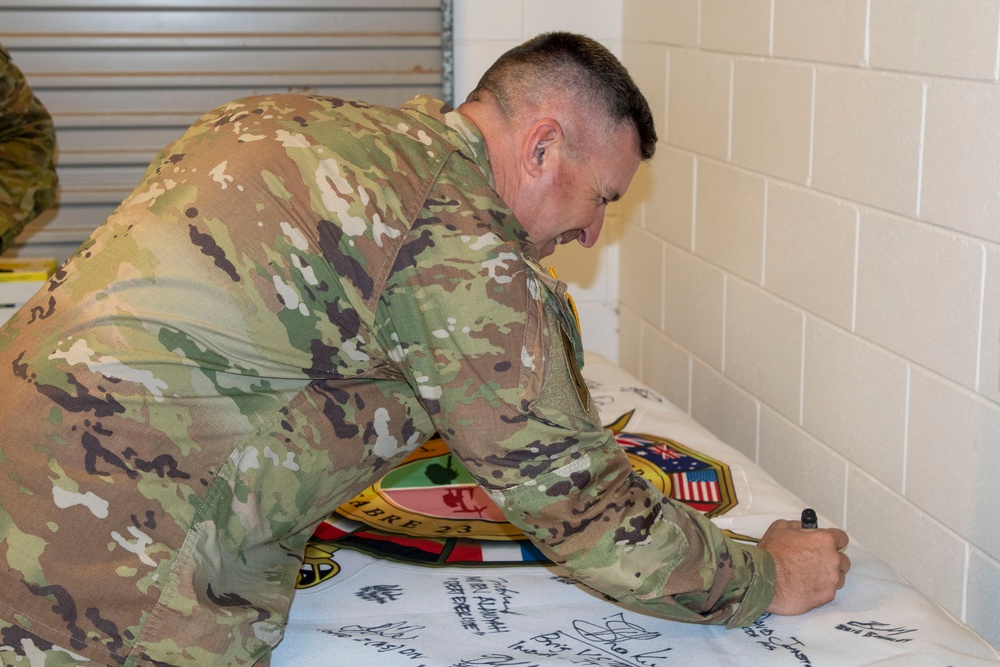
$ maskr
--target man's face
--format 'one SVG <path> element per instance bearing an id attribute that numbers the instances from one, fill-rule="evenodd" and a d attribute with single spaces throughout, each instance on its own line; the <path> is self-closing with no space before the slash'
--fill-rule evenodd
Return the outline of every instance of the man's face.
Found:
<path id="1" fill-rule="evenodd" d="M 576 240 L 585 247 L 592 247 L 597 241 L 602 228 L 607 204 L 618 200 L 626 191 L 641 161 L 635 131 L 630 125 L 618 128 L 607 140 L 596 141 L 573 157 L 567 156 L 565 152 L 541 158 L 553 160 L 548 173 L 525 190 L 514 207 L 514 212 L 543 257 L 552 254 L 558 245 Z"/>

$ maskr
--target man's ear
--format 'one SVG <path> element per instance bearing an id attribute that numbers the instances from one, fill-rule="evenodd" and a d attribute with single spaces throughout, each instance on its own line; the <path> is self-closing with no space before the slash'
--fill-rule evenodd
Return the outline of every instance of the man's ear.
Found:
<path id="1" fill-rule="evenodd" d="M 564 135 L 562 126 L 555 118 L 545 117 L 534 122 L 526 133 L 522 146 L 521 160 L 523 169 L 532 176 L 539 176 L 546 171 L 551 161 L 563 147 Z"/>

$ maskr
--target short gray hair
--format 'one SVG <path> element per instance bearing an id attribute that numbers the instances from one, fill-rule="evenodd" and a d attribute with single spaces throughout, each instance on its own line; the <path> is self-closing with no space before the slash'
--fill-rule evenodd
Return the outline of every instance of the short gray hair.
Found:
<path id="1" fill-rule="evenodd" d="M 648 160 L 654 155 L 657 138 L 653 118 L 648 103 L 621 62 L 602 45 L 586 36 L 565 32 L 550 32 L 541 34 L 503 54 L 484 74 L 476 87 L 467 97 L 468 102 L 483 101 L 486 92 L 494 98 L 508 117 L 514 117 L 528 105 L 539 105 L 540 101 L 550 95 L 567 94 L 572 98 L 601 112 L 615 126 L 628 121 L 636 130 L 642 160 Z"/>

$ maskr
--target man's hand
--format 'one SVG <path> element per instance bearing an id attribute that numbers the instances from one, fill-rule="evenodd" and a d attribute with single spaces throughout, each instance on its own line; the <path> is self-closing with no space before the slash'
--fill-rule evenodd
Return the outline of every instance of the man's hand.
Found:
<path id="1" fill-rule="evenodd" d="M 844 531 L 835 528 L 823 529 L 803 529 L 799 521 L 778 520 L 771 525 L 757 545 L 773 556 L 777 572 L 776 591 L 767 611 L 781 615 L 798 615 L 832 601 L 836 593 L 845 584 L 845 576 L 850 567 L 850 560 L 840 551 L 848 545 L 848 536 Z"/>

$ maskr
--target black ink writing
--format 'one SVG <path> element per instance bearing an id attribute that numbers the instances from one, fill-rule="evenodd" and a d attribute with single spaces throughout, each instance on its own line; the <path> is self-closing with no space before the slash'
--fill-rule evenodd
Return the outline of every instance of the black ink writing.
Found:
<path id="1" fill-rule="evenodd" d="M 811 667 L 812 663 L 802 649 L 806 646 L 801 641 L 794 637 L 786 639 L 776 636 L 774 631 L 764 622 L 771 614 L 764 614 L 751 626 L 742 629 L 747 636 L 757 639 L 756 643 L 762 646 L 768 651 L 785 650 L 789 652 L 803 665 Z"/>
<path id="2" fill-rule="evenodd" d="M 375 626 L 347 625 L 335 630 L 331 629 L 326 629 L 319 631 L 325 634 L 353 641 L 381 653 L 393 652 L 413 660 L 424 660 L 427 656 L 403 642 L 419 638 L 419 631 L 425 629 L 425 626 L 410 624 L 403 622 L 394 622 Z M 421 662 L 417 667 L 426 667 Z"/>
<path id="3" fill-rule="evenodd" d="M 502 578 L 488 579 L 481 576 L 469 576 L 461 580 L 455 576 L 444 581 L 444 585 L 452 606 L 452 610 L 458 618 L 462 628 L 479 635 L 506 633 L 511 631 L 504 619 L 505 615 L 517 613 L 512 610 L 513 599 L 519 592 L 509 589 L 507 580 Z"/>
<path id="4" fill-rule="evenodd" d="M 337 630 L 325 630 L 325 633 L 349 636 L 375 636 L 388 639 L 401 640 L 411 640 L 419 637 L 419 631 L 426 628 L 421 625 L 415 625 L 400 621 L 393 623 L 386 623 L 376 626 L 347 625 Z"/>
<path id="5" fill-rule="evenodd" d="M 514 657 L 509 655 L 499 654 L 491 654 L 464 660 L 453 664 L 449 667 L 540 667 L 539 663 L 521 661 Z"/>
<path id="6" fill-rule="evenodd" d="M 658 638 L 660 634 L 656 632 L 648 632 L 641 627 L 624 619 L 623 614 L 619 614 L 604 620 L 604 625 L 598 625 L 583 621 L 574 621 L 573 627 L 583 639 L 597 643 L 612 644 L 632 639 L 645 640 Z"/>
<path id="7" fill-rule="evenodd" d="M 870 637 L 887 641 L 901 643 L 912 641 L 914 637 L 907 637 L 901 636 L 915 632 L 915 629 L 909 629 L 901 627 L 891 627 L 891 624 L 872 621 L 866 622 L 852 621 L 845 624 L 837 624 L 836 629 L 859 635 L 865 637 Z"/>
<path id="8" fill-rule="evenodd" d="M 403 595 L 403 589 L 397 585 L 375 585 L 364 587 L 354 594 L 362 600 L 383 604 L 394 601 Z"/>
<path id="9" fill-rule="evenodd" d="M 519 653 L 540 658 L 553 659 L 577 665 L 609 667 L 662 667 L 671 648 L 659 646 L 651 650 L 648 642 L 660 638 L 660 633 L 648 631 L 640 625 L 625 619 L 622 612 L 594 622 L 579 619 L 572 622 L 573 633 L 560 630 L 540 634 L 507 646 Z M 644 642 L 638 649 L 629 642 Z"/>
<path id="10" fill-rule="evenodd" d="M 653 391 L 645 388 L 637 387 L 622 387 L 620 391 L 634 393 L 646 399 L 655 401 L 659 403 L 663 403 L 664 399 Z"/>

